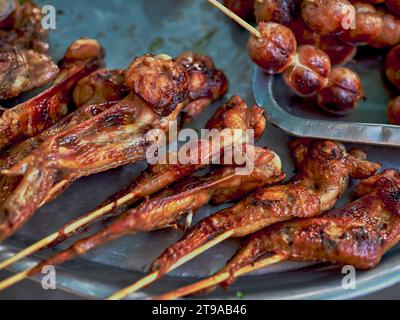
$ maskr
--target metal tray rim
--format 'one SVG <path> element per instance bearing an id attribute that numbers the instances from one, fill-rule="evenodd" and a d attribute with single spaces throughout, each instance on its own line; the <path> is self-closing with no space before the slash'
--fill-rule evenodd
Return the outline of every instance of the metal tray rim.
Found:
<path id="1" fill-rule="evenodd" d="M 308 119 L 296 116 L 284 110 L 275 99 L 273 87 L 276 76 L 266 74 L 262 69 L 255 67 L 253 75 L 253 92 L 257 104 L 264 107 L 270 122 L 284 131 L 289 134 L 297 137 L 301 137 L 323 139 L 332 139 L 346 142 L 384 146 L 396 147 L 400 147 L 400 126 L 385 124 L 381 124 L 341 121 L 332 121 L 316 119 Z"/>

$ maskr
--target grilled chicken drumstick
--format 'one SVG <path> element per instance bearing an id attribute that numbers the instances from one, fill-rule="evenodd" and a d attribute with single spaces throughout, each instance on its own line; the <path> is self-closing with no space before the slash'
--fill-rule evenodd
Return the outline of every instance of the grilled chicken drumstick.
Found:
<path id="1" fill-rule="evenodd" d="M 341 265 L 349 264 L 359 269 L 371 269 L 380 263 L 382 256 L 400 240 L 400 171 L 389 169 L 360 183 L 356 189 L 357 196 L 361 198 L 341 208 L 332 210 L 319 217 L 295 220 L 276 224 L 258 232 L 245 241 L 242 247 L 223 269 L 213 276 L 200 282 L 157 297 L 155 299 L 172 299 L 205 289 L 209 291 L 213 289 L 212 285 L 220 283 L 225 288 L 232 284 L 237 277 L 261 267 L 284 260 L 329 262 Z M 276 255 L 263 260 L 259 260 L 264 254 L 272 253 Z M 262 263 L 269 259 L 271 263 Z"/>
<path id="2" fill-rule="evenodd" d="M 157 142 L 159 132 L 150 131 L 154 128 L 163 131 L 168 130 L 170 123 L 176 119 L 185 102 L 190 102 L 188 86 L 190 80 L 185 67 L 165 55 L 155 56 L 146 55 L 136 58 L 126 72 L 126 83 L 133 90 L 127 97 L 100 114 L 66 131 L 47 139 L 42 145 L 26 158 L 5 173 L 9 175 L 23 175 L 22 180 L 14 192 L 5 202 L 1 211 L 1 240 L 9 236 L 27 220 L 44 201 L 51 198 L 61 190 L 69 183 L 83 176 L 90 175 L 126 164 L 145 159 L 147 148 Z M 160 114 L 169 115 L 164 118 Z"/>
<path id="3" fill-rule="evenodd" d="M 28 255 L 47 246 L 56 244 L 64 240 L 69 237 L 94 220 L 104 216 L 105 214 L 114 215 L 122 213 L 139 200 L 151 195 L 199 170 L 208 166 L 212 163 L 222 160 L 224 153 L 229 150 L 231 144 L 240 145 L 248 141 L 239 136 L 232 139 L 228 132 L 234 133 L 229 129 L 244 131 L 249 130 L 254 130 L 254 139 L 257 140 L 263 134 L 266 123 L 262 109 L 258 107 L 248 108 L 243 100 L 239 96 L 234 96 L 223 106 L 218 109 L 212 119 L 207 123 L 206 128 L 210 130 L 217 130 L 222 133 L 224 132 L 220 147 L 216 148 L 206 144 L 207 140 L 201 139 L 196 142 L 198 152 L 196 161 L 186 164 L 179 163 L 175 164 L 158 164 L 152 165 L 143 173 L 138 178 L 133 184 L 111 197 L 97 209 L 69 223 L 58 231 L 52 234 L 22 251 L 10 258 L 0 263 L 0 270 Z M 173 159 L 172 155 L 168 155 L 166 159 Z"/>
<path id="4" fill-rule="evenodd" d="M 292 152 L 295 158 L 298 172 L 291 182 L 285 185 L 269 187 L 257 191 L 234 206 L 223 210 L 201 221 L 184 235 L 178 243 L 166 249 L 162 255 L 153 263 L 151 268 L 152 272 L 145 279 L 152 277 L 153 280 L 172 270 L 183 261 L 188 261 L 188 255 L 193 259 L 195 250 L 203 252 L 201 245 L 214 236 L 220 237 L 219 241 L 214 241 L 213 245 L 229 237 L 243 237 L 274 223 L 292 219 L 296 217 L 308 217 L 317 215 L 332 208 L 336 201 L 348 187 L 349 178 L 365 178 L 370 176 L 378 170 L 380 165 L 359 159 L 346 152 L 343 145 L 329 141 L 312 141 L 298 138 L 291 143 Z M 118 299 L 123 297 L 132 290 L 127 289 L 113 295 L 109 299 Z M 144 280 L 140 280 L 129 288 L 136 290 L 142 286 L 135 285 Z M 211 247 L 205 243 L 205 247 Z"/>
<path id="5" fill-rule="evenodd" d="M 79 39 L 71 44 L 67 50 L 60 64 L 61 68 L 61 72 L 57 77 L 53 86 L 37 96 L 29 100 L 3 112 L 0 117 L 0 148 L 4 148 L 8 145 L 36 135 L 51 126 L 63 117 L 67 112 L 67 104 L 69 103 L 71 94 L 70 91 L 78 81 L 89 74 L 102 65 L 103 50 L 97 41 L 89 39 Z"/>

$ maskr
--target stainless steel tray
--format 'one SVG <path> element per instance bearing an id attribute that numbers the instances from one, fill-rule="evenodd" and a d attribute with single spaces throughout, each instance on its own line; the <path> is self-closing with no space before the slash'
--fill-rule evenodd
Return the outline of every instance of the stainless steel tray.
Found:
<path id="1" fill-rule="evenodd" d="M 59 13 L 56 30 L 50 34 L 53 55 L 59 59 L 69 43 L 78 37 L 85 36 L 98 38 L 107 50 L 106 64 L 110 68 L 126 67 L 134 57 L 150 50 L 176 55 L 185 50 L 195 50 L 211 55 L 218 66 L 226 72 L 230 81 L 230 95 L 239 94 L 251 104 L 254 100 L 251 88 L 252 64 L 247 57 L 246 46 L 248 34 L 224 17 L 203 0 L 140 0 L 130 1 L 124 0 L 102 1 L 98 0 L 72 1 L 52 0 Z M 308 265 L 288 262 L 274 266 L 255 275 L 241 278 L 227 293 L 220 290 L 206 297 L 234 299 L 237 290 L 244 293 L 246 299 L 306 299 L 351 298 L 381 289 L 400 281 L 400 247 L 396 247 L 386 256 L 378 267 L 371 271 L 357 273 L 358 285 L 356 290 L 344 290 L 341 286 L 341 269 L 324 265 Z M 147 265 L 167 247 L 181 236 L 181 232 L 165 230 L 158 232 L 126 237 L 99 248 L 84 256 L 57 268 L 57 287 L 87 298 L 103 298 L 143 276 Z M 0 260 L 57 229 L 72 219 L 92 209 L 114 192 L 131 182 L 145 166 L 144 162 L 81 179 L 73 184 L 61 197 L 40 209 L 30 221 L 13 237 L 0 245 Z M 145 298 L 187 284 L 214 272 L 224 265 L 237 248 L 238 240 L 226 241 L 130 298 Z M 285 132 L 270 125 L 258 145 L 267 145 L 281 156 L 285 170 L 290 176 L 294 169 L 287 146 L 290 137 Z M 386 167 L 399 167 L 400 149 L 364 146 L 371 159 L 382 163 Z M 11 267 L 11 272 L 19 271 L 53 252 L 67 246 L 70 241 L 50 250 L 44 251 Z M 201 128 L 221 102 L 217 102 L 191 126 Z M 197 219 L 216 211 L 221 207 L 207 206 L 200 211 Z M 348 201 L 350 193 L 342 201 Z M 285 94 L 288 90 L 284 89 L 280 94 Z"/>
<path id="2" fill-rule="evenodd" d="M 396 126 L 387 124 L 387 105 L 391 95 L 390 86 L 386 83 L 382 74 L 382 64 L 383 56 L 373 57 L 361 54 L 355 62 L 349 63 L 350 67 L 359 73 L 365 90 L 366 100 L 360 103 L 354 111 L 348 115 L 342 117 L 329 115 L 317 106 L 314 98 L 305 99 L 298 97 L 288 89 L 281 76 L 272 76 L 266 74 L 256 67 L 253 78 L 253 89 L 257 103 L 265 107 L 269 117 L 269 121 L 291 135 L 315 138 L 333 139 L 348 142 L 390 146 L 400 146 L 400 126 Z"/>

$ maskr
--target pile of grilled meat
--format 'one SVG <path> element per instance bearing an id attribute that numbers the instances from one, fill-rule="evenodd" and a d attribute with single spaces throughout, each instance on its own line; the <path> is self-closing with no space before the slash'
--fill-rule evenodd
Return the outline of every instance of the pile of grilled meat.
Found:
<path id="1" fill-rule="evenodd" d="M 230 140 L 227 135 L 218 149 L 209 148 L 205 140 L 198 139 L 198 163 L 151 164 L 132 184 L 109 198 L 94 211 L 61 228 L 49 243 L 54 246 L 72 236 L 78 236 L 82 228 L 98 219 L 107 217 L 110 222 L 99 231 L 79 240 L 66 250 L 57 253 L 30 270 L 28 275 L 34 275 L 46 264 L 56 265 L 84 254 L 93 248 L 126 235 L 180 226 L 185 220 L 188 228 L 178 242 L 170 247 L 150 266 L 160 277 L 195 250 L 218 235 L 228 232 L 228 237 L 246 237 L 242 247 L 221 272 L 229 271 L 232 275 L 223 285 L 233 283 L 235 271 L 256 261 L 265 254 L 278 253 L 288 259 L 351 264 L 360 269 L 368 269 L 377 265 L 384 254 L 400 240 L 400 171 L 386 170 L 377 174 L 381 166 L 366 159 L 366 154 L 359 149 L 348 150 L 338 142 L 295 139 L 289 144 L 296 166 L 296 174 L 288 180 L 283 172 L 279 156 L 268 148 L 255 146 L 245 139 Z M 0 98 L 7 99 L 52 81 L 49 88 L 29 100 L 4 111 L 0 117 L 0 184 L 0 240 L 5 241 L 32 217 L 39 208 L 57 197 L 73 182 L 80 178 L 146 159 L 146 151 L 158 138 L 148 134 L 153 128 L 167 133 L 171 122 L 178 121 L 181 125 L 190 123 L 213 102 L 223 97 L 228 89 L 228 82 L 223 72 L 216 68 L 210 57 L 189 52 L 174 58 L 167 55 L 144 55 L 135 58 L 125 71 L 104 69 L 104 50 L 95 39 L 78 39 L 69 46 L 57 67 L 46 54 L 47 49 L 36 6 L 27 0 L 22 6 L 13 1 L 5 1 L 8 12 L 1 20 L 1 61 Z M 264 134 L 266 120 L 260 107 L 248 107 L 241 97 L 235 96 L 219 108 L 207 123 L 206 128 L 227 132 L 252 130 L 256 140 Z M 223 159 L 229 142 L 245 149 L 252 149 L 254 153 L 253 170 L 246 175 L 238 174 L 239 163 L 211 165 L 203 159 Z M 205 204 L 234 203 L 191 226 L 189 218 Z M 355 201 L 342 208 L 332 209 L 348 187 L 351 179 L 363 179 L 356 189 Z"/>

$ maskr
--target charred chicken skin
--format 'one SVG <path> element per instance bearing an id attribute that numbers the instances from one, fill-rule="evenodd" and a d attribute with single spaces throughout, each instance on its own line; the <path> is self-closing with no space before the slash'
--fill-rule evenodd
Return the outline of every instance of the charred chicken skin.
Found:
<path id="1" fill-rule="evenodd" d="M 157 142 L 158 136 L 151 129 L 167 130 L 171 121 L 175 120 L 183 106 L 185 101 L 190 101 L 188 89 L 189 76 L 185 68 L 172 59 L 165 56 L 153 56 L 146 55 L 135 59 L 126 74 L 125 81 L 132 91 L 128 96 L 105 111 L 94 117 L 70 129 L 49 138 L 29 156 L 5 173 L 9 175 L 23 175 L 21 182 L 13 193 L 5 202 L 1 211 L 1 239 L 8 237 L 27 220 L 44 201 L 52 198 L 69 183 L 83 176 L 90 175 L 123 165 L 145 159 L 147 147 Z M 168 117 L 161 117 L 158 113 L 166 114 L 171 113 Z M 165 107 L 164 112 L 159 108 Z"/>
<path id="2" fill-rule="evenodd" d="M 135 182 L 111 197 L 99 207 L 101 207 L 110 203 L 114 203 L 118 200 L 129 194 L 135 195 L 131 200 L 123 205 L 117 206 L 112 210 L 111 214 L 119 214 L 125 211 L 137 201 L 153 194 L 172 184 L 217 161 L 223 162 L 222 156 L 230 144 L 239 145 L 247 142 L 240 137 L 238 141 L 228 138 L 229 132 L 226 137 L 221 144 L 221 148 L 216 149 L 211 146 L 204 148 L 206 141 L 201 139 L 197 141 L 198 158 L 190 164 L 184 164 L 180 163 L 172 164 L 168 163 L 150 165 L 147 170 L 140 175 Z M 224 105 L 220 107 L 206 125 L 206 129 L 222 132 L 227 129 L 253 130 L 255 135 L 253 139 L 258 140 L 265 131 L 266 123 L 263 109 L 256 106 L 248 108 L 244 100 L 238 96 L 234 96 Z M 178 158 L 171 154 L 167 154 L 166 159 Z"/>
<path id="3" fill-rule="evenodd" d="M 381 260 L 382 256 L 400 240 L 400 172 L 390 169 L 363 181 L 356 187 L 356 192 L 359 199 L 341 208 L 332 210 L 317 218 L 298 219 L 273 225 L 253 235 L 245 242 L 240 250 L 221 272 L 228 272 L 232 274 L 241 267 L 252 264 L 265 254 L 270 253 L 279 254 L 291 260 L 329 262 L 342 265 L 348 264 L 360 269 L 369 269 L 375 267 Z M 222 285 L 225 287 L 229 285 L 236 279 L 232 277 Z"/>
<path id="4" fill-rule="evenodd" d="M 152 269 L 162 275 L 181 258 L 195 249 L 214 235 L 227 231 L 233 231 L 233 237 L 242 237 L 255 232 L 269 225 L 299 217 L 312 217 L 332 208 L 336 201 L 348 187 L 349 178 L 367 178 L 376 172 L 380 166 L 374 163 L 358 159 L 345 151 L 344 147 L 340 144 L 329 141 L 312 141 L 300 139 L 291 142 L 291 148 L 294 155 L 298 172 L 291 182 L 285 185 L 269 187 L 257 191 L 234 206 L 223 210 L 203 220 L 186 233 L 178 243 L 168 248 L 152 265 Z"/>
<path id="5" fill-rule="evenodd" d="M 49 138 L 70 129 L 91 118 L 99 114 L 109 108 L 124 97 L 127 93 L 125 82 L 120 70 L 104 70 L 103 69 L 94 72 L 77 83 L 74 90 L 75 102 L 77 106 L 81 107 L 65 117 L 48 129 L 34 137 L 27 139 L 20 143 L 10 148 L 0 156 L 0 171 L 8 170 L 30 154 Z M 0 203 L 4 202 L 21 180 L 21 176 L 10 176 L 2 175 L 0 178 Z M 90 103 L 96 102 L 95 105 Z"/>
<path id="6" fill-rule="evenodd" d="M 181 113 L 181 121 L 183 125 L 198 117 L 204 109 L 208 107 L 210 103 L 225 94 L 228 90 L 228 81 L 224 73 L 215 67 L 214 63 L 210 57 L 189 52 L 185 52 L 177 58 L 178 63 L 184 66 L 189 75 L 189 89 L 191 102 L 184 107 Z"/>
<path id="7" fill-rule="evenodd" d="M 194 210 L 196 206 L 200 207 L 212 200 L 220 203 L 239 197 L 259 187 L 259 185 L 281 180 L 284 176 L 278 173 L 280 169 L 279 158 L 268 150 L 258 149 L 257 163 L 265 165 L 265 173 L 257 169 L 255 173 L 249 177 L 234 176 L 226 178 L 233 171 L 234 167 L 215 170 L 203 178 L 190 178 L 159 194 L 138 208 L 129 211 L 114 224 L 122 230 L 113 237 L 123 236 L 125 232 L 132 232 L 136 230 L 125 230 L 125 220 L 139 220 L 142 216 L 148 220 L 148 224 L 153 223 L 154 228 L 161 227 L 164 218 L 173 223 L 181 215 Z M 207 166 L 216 159 L 220 160 L 230 142 L 228 135 L 224 135 L 222 139 L 221 148 L 215 149 L 207 145 L 207 149 L 203 147 L 206 140 L 198 140 L 197 144 L 199 152 L 197 160 L 192 164 L 156 164 L 149 167 L 132 185 L 113 196 L 99 207 L 115 202 L 115 206 L 108 215 L 120 215 L 139 200 L 149 196 Z M 256 140 L 263 134 L 266 122 L 261 108 L 257 107 L 250 109 L 240 97 L 234 96 L 224 106 L 220 107 L 205 127 L 210 130 L 215 129 L 222 131 L 227 129 L 254 130 Z M 75 249 L 80 247 L 77 243 L 76 247 L 71 248 L 68 253 L 61 253 L 61 257 L 54 257 L 60 264 L 63 259 L 72 259 L 77 253 Z M 92 243 L 92 246 L 101 244 L 101 233 L 78 243 Z M 117 201 L 129 194 L 133 195 L 130 201 L 118 206 Z M 54 241 L 53 246 L 68 237 L 62 229 L 59 238 Z M 231 142 L 240 145 L 246 143 L 245 139 Z M 159 206 L 167 210 L 159 212 Z M 276 175 L 272 175 L 272 169 L 276 170 Z M 104 238 L 103 243 L 106 242 L 108 238 Z M 166 159 L 173 159 L 170 155 Z M 105 229 L 105 233 L 111 232 Z"/>
<path id="8" fill-rule="evenodd" d="M 59 70 L 50 57 L 46 55 L 48 48 L 48 44 L 44 42 L 47 32 L 43 29 L 42 24 L 41 10 L 30 1 L 26 1 L 21 5 L 16 0 L 5 0 L 1 2 L 0 33 L 0 99 L 7 99 L 15 97 L 22 93 L 42 86 L 55 78 Z"/>
<path id="9" fill-rule="evenodd" d="M 78 81 L 89 74 L 102 65 L 103 51 L 97 41 L 88 39 L 80 39 L 71 44 L 66 52 L 61 64 L 61 71 L 56 80 L 53 86 L 37 96 L 29 100 L 3 112 L 0 118 L 0 148 L 3 148 L 11 144 L 36 135 L 49 127 L 62 118 L 67 112 L 67 104 L 69 103 L 71 95 L 70 91 Z"/>
<path id="10" fill-rule="evenodd" d="M 224 154 L 230 142 L 238 147 L 247 142 L 246 136 L 239 136 L 229 139 L 229 135 L 223 134 L 220 146 L 213 147 L 207 143 L 207 139 L 200 139 L 194 142 L 199 152 L 196 155 L 197 159 L 190 163 L 182 163 L 158 164 L 150 165 L 148 169 L 141 174 L 137 180 L 131 185 L 113 196 L 94 210 L 70 222 L 51 235 L 51 240 L 47 241 L 39 246 L 41 248 L 53 246 L 63 241 L 74 234 L 86 229 L 89 224 L 98 219 L 120 214 L 126 211 L 140 199 L 144 199 L 166 187 L 184 178 L 189 176 L 196 171 L 205 167 L 212 163 L 224 163 Z M 249 109 L 240 97 L 234 96 L 227 104 L 220 108 L 206 126 L 210 130 L 219 128 L 219 132 L 233 132 L 228 127 L 244 132 L 247 130 L 254 130 L 256 141 L 264 131 L 266 121 L 263 115 L 263 109 L 256 107 Z M 180 159 L 172 152 L 167 155 L 166 159 Z"/>
<path id="11" fill-rule="evenodd" d="M 175 223 L 186 213 L 192 213 L 211 201 L 217 203 L 235 200 L 265 185 L 279 182 L 285 177 L 281 172 L 281 166 L 279 157 L 267 149 L 255 148 L 254 171 L 248 175 L 239 175 L 236 170 L 239 166 L 222 166 L 212 171 L 204 177 L 193 177 L 185 180 L 161 192 L 139 206 L 124 213 L 104 229 L 94 235 L 76 242 L 72 247 L 48 259 L 34 269 L 31 274 L 41 270 L 42 266 L 49 264 L 56 265 L 86 253 L 93 248 L 126 235 L 138 232 L 148 232 L 167 227 L 171 224 Z"/>

